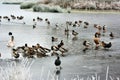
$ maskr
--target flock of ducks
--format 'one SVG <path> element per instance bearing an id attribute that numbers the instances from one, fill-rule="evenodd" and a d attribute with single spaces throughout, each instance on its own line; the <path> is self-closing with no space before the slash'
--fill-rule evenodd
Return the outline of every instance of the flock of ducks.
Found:
<path id="1" fill-rule="evenodd" d="M 19 58 L 21 52 L 22 54 L 22 56 L 25 57 L 31 58 L 35 56 L 38 57 L 44 57 L 50 55 L 58 55 L 58 52 L 57 51 L 61 52 L 61 55 L 64 55 L 65 52 L 68 52 L 68 50 L 63 47 L 64 45 L 64 43 L 62 39 L 60 43 L 57 44 L 59 45 L 52 45 L 51 48 L 52 49 L 50 49 L 43 47 L 38 43 L 37 44 L 32 46 L 33 47 L 27 45 L 29 44 L 25 43 L 25 45 L 20 47 L 20 46 L 16 48 L 15 49 L 14 36 L 13 37 L 12 32 L 9 32 L 10 40 L 9 40 L 7 45 L 8 47 L 12 47 L 12 51 L 13 51 L 12 55 L 16 58 Z M 102 32 L 104 35 L 107 32 L 106 27 L 106 25 L 103 26 L 103 27 L 97 24 L 94 24 L 93 27 L 97 29 L 97 32 L 95 32 L 93 41 L 95 45 L 95 49 L 99 49 L 100 45 L 101 46 L 104 48 L 109 48 L 113 45 L 112 44 L 111 42 L 107 43 L 104 41 L 102 41 L 100 40 Z M 78 26 L 79 27 L 83 25 L 81 24 L 85 24 L 83 26 L 83 28 L 87 29 L 89 27 L 90 23 L 88 22 L 84 22 L 80 20 L 78 21 L 73 22 L 71 21 L 66 21 L 66 27 L 63 28 L 65 28 L 64 31 L 65 35 L 68 35 L 69 37 L 70 32 L 69 27 L 72 26 L 74 28 Z M 2 23 L 2 19 L 4 19 L 8 21 L 9 22 L 10 22 L 12 18 L 12 20 L 18 19 L 16 20 L 23 20 L 24 18 L 24 16 L 18 16 L 10 15 L 10 17 L 6 16 L 0 16 L 0 23 Z M 50 20 L 48 18 L 44 19 L 40 18 L 42 17 L 36 17 L 38 18 L 33 18 L 33 29 L 35 29 L 37 25 L 37 22 L 45 21 L 48 27 L 49 25 L 50 27 Z M 84 51 L 88 50 L 90 47 L 91 43 L 89 41 L 85 40 L 83 42 L 83 46 L 86 47 L 82 50 Z M 73 29 L 71 33 L 75 38 L 79 36 L 77 35 L 80 34 Z M 53 36 L 51 38 L 51 42 L 54 43 L 54 42 L 58 42 L 58 38 L 57 38 Z M 112 33 L 111 31 L 109 35 L 112 40 L 114 37 L 113 31 Z M 57 28 L 60 26 L 57 24 L 55 24 L 55 27 Z M 23 23 L 25 24 L 24 20 Z"/>

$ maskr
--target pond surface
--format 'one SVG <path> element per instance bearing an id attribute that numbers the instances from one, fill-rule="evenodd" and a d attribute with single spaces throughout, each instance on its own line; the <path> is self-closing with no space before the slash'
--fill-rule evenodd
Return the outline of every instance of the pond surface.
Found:
<path id="1" fill-rule="evenodd" d="M 29 46 L 35 45 L 40 42 L 41 46 L 43 46 L 50 49 L 53 44 L 51 41 L 51 37 L 54 36 L 58 38 L 58 42 L 54 43 L 54 45 L 58 44 L 63 39 L 65 46 L 63 46 L 69 50 L 66 54 L 68 56 L 62 57 L 61 56 L 62 65 L 61 65 L 63 69 L 61 71 L 60 80 L 69 80 L 79 76 L 80 77 L 85 77 L 86 79 L 87 80 L 87 77 L 90 76 L 97 74 L 101 76 L 101 80 L 105 80 L 107 68 L 108 65 L 109 67 L 109 72 L 110 76 L 115 77 L 119 77 L 120 79 L 120 70 L 119 66 L 120 62 L 120 28 L 119 24 L 120 20 L 120 14 L 118 13 L 110 13 L 112 14 L 106 13 L 56 13 L 40 13 L 23 10 L 19 9 L 19 5 L 6 5 L 0 4 L 0 15 L 3 16 L 9 16 L 12 14 L 18 16 L 24 16 L 24 17 L 23 21 L 13 20 L 12 19 L 9 23 L 7 20 L 2 20 L 0 27 L 0 51 L 2 56 L 0 61 L 2 67 L 5 67 L 6 62 L 12 62 L 11 58 L 11 48 L 9 48 L 5 45 L 8 43 L 10 37 L 7 32 L 12 32 L 15 38 L 15 47 L 19 46 L 23 46 L 26 42 Z M 55 70 L 54 61 L 56 59 L 55 55 L 50 57 L 40 58 L 35 59 L 30 71 L 32 74 L 32 80 L 48 80 L 53 80 L 49 78 L 48 77 L 49 74 L 53 74 Z M 112 42 L 112 47 L 108 50 L 101 49 L 97 50 L 94 50 L 93 36 L 96 31 L 96 30 L 93 26 L 94 24 L 98 24 L 102 26 L 105 25 L 107 26 L 107 31 L 104 37 L 102 35 L 101 40 L 102 40 L 106 42 Z M 90 23 L 89 28 L 85 29 L 83 28 L 83 24 L 79 27 L 69 27 L 70 31 L 70 33 L 68 37 L 64 34 L 64 30 L 66 27 L 65 22 L 68 21 L 77 21 L 79 20 L 86 21 Z M 45 21 L 44 21 L 37 23 L 37 25 L 35 29 L 33 29 L 32 25 L 34 24 L 32 20 L 38 16 L 44 19 L 48 18 L 51 23 L 52 24 L 48 27 Z M 92 49 L 88 50 L 85 54 L 82 50 L 84 49 L 83 48 L 82 41 L 87 40 L 93 43 Z M 78 32 L 77 40 L 73 40 L 73 36 L 71 32 L 73 30 L 74 30 Z M 110 40 L 109 35 L 111 31 L 115 34 L 115 38 Z M 58 29 L 56 29 L 55 24 L 56 24 L 60 25 Z M 24 21 L 27 24 L 23 24 Z M 20 58 L 20 60 L 22 59 L 24 58 Z"/>

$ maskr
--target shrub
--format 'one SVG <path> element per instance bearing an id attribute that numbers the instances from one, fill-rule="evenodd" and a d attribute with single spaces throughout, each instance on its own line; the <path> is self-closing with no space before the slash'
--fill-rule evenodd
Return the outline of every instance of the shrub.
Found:
<path id="1" fill-rule="evenodd" d="M 38 12 L 54 12 L 57 13 L 55 12 L 60 13 L 65 12 L 65 9 L 63 9 L 59 6 L 53 6 L 41 4 L 37 5 L 36 4 L 33 8 L 33 11 Z"/>
<path id="2" fill-rule="evenodd" d="M 20 6 L 21 9 L 27 9 L 31 8 L 36 4 L 33 2 L 24 2 L 26 3 L 22 3 Z"/>

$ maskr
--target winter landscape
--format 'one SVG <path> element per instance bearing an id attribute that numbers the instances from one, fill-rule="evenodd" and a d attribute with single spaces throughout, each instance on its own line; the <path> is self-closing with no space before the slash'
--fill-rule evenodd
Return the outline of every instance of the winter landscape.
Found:
<path id="1" fill-rule="evenodd" d="M 100 2 L 98 6 L 94 6 L 93 10 L 93 4 L 99 3 L 96 1 L 86 1 L 87 7 L 83 5 L 82 1 L 78 0 L 74 0 L 74 4 L 67 4 L 73 1 L 62 0 L 58 1 L 56 0 L 52 2 L 50 0 L 42 1 L 30 1 L 26 0 L 26 1 L 13 0 L 9 1 L 5 0 L 5 1 L 1 0 L 0 7 L 0 33 L 1 31 L 0 38 L 0 74 L 1 80 L 120 80 L 120 28 L 119 24 L 120 20 L 119 5 L 120 1 L 112 1 L 114 2 L 106 1 Z M 59 55 L 61 62 L 60 69 L 55 67 L 57 66 L 54 63 Z M 99 44 L 96 43 L 95 40 L 99 40 L 100 38 Z M 85 44 L 82 43 L 85 41 L 89 42 Z M 103 40 L 105 43 L 104 45 L 102 44 Z M 64 1 L 64 4 L 61 4 L 62 1 Z M 58 3 L 59 1 L 59 5 L 57 5 Z M 108 44 L 111 43 L 111 45 Z"/>

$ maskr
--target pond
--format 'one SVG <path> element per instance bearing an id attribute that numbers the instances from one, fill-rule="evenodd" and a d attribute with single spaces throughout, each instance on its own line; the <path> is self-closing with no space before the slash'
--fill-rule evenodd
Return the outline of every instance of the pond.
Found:
<path id="1" fill-rule="evenodd" d="M 88 77 L 95 76 L 96 74 L 101 76 L 101 80 L 105 79 L 106 76 L 107 66 L 109 66 L 109 79 L 111 80 L 110 76 L 115 77 L 119 77 L 120 79 L 119 71 L 120 73 L 119 67 L 120 59 L 119 61 L 120 53 L 120 27 L 119 29 L 120 14 L 115 12 L 111 13 L 98 13 L 100 12 L 92 13 L 54 13 L 34 12 L 27 10 L 21 10 L 18 5 L 6 5 L 0 4 L 0 16 L 8 16 L 13 15 L 20 16 L 24 16 L 24 18 L 22 21 L 16 20 L 12 20 L 9 22 L 6 20 L 2 19 L 0 25 L 0 33 L 1 31 L 0 38 L 0 51 L 2 56 L 0 61 L 2 67 L 5 67 L 7 62 L 11 63 L 15 61 L 10 59 L 12 58 L 13 59 L 11 55 L 11 49 L 6 46 L 8 42 L 10 37 L 7 32 L 12 32 L 15 38 L 15 47 L 22 46 L 26 43 L 30 46 L 35 45 L 38 43 L 43 46 L 50 49 L 53 44 L 51 41 L 51 37 L 54 36 L 58 38 L 58 42 L 55 42 L 54 45 L 58 44 L 61 40 L 63 40 L 65 45 L 64 46 L 68 51 L 68 52 L 64 54 L 68 55 L 64 57 L 61 57 L 62 63 L 62 65 L 61 65 L 63 69 L 61 71 L 60 80 L 72 80 L 76 78 L 77 77 L 85 78 L 87 80 Z M 28 70 L 32 73 L 32 80 L 52 80 L 52 78 L 49 78 L 50 74 L 53 74 L 55 70 L 54 61 L 57 58 L 54 56 L 50 56 L 52 57 L 49 57 L 33 59 L 34 61 L 33 65 L 30 66 L 32 70 Z M 105 25 L 107 26 L 107 33 L 106 31 L 104 38 L 102 35 L 101 40 L 102 40 L 106 42 L 112 42 L 112 47 L 108 50 L 101 49 L 99 50 L 94 50 L 93 36 L 96 31 L 96 30 L 93 26 L 94 24 L 98 24 L 102 26 Z M 66 21 L 70 21 L 74 22 L 80 20 L 84 22 L 86 21 L 90 23 L 89 27 L 87 29 L 83 28 L 84 24 L 83 24 L 79 27 L 69 27 L 70 31 L 70 33 L 68 37 L 64 34 L 64 30 L 66 27 Z M 37 25 L 35 29 L 33 29 L 33 18 L 37 18 L 38 16 L 44 19 L 49 18 L 50 23 L 51 23 L 49 27 L 44 20 L 41 22 L 37 22 Z M 93 44 L 92 49 L 88 50 L 85 54 L 83 51 L 83 46 L 82 44 L 84 40 L 88 40 L 89 41 Z M 71 34 L 72 30 L 74 30 L 79 33 L 76 40 L 73 40 L 74 36 Z M 109 33 L 112 32 L 115 34 L 115 38 L 110 40 Z M 60 27 L 56 28 L 56 23 Z M 21 61 L 23 59 L 22 56 L 19 60 Z M 22 23 L 25 22 L 25 24 Z"/>

